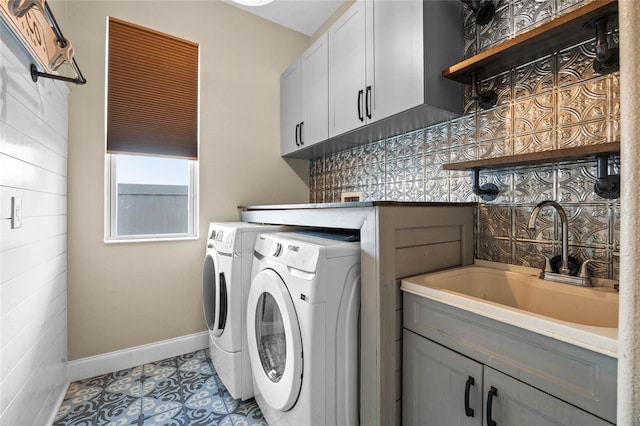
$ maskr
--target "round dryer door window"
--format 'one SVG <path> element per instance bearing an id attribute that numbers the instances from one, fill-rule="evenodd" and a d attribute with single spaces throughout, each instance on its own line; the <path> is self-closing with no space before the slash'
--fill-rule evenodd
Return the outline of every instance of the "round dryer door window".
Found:
<path id="1" fill-rule="evenodd" d="M 247 304 L 248 343 L 252 369 L 256 383 L 263 398 L 272 408 L 283 411 L 289 410 L 295 403 L 300 392 L 303 363 L 301 335 L 297 317 L 291 296 L 279 275 L 272 270 L 266 269 L 257 274 L 252 281 Z"/>

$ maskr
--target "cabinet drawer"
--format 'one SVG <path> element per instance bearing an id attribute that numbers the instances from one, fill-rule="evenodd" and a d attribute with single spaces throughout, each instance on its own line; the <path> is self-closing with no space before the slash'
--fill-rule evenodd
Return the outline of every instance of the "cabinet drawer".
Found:
<path id="1" fill-rule="evenodd" d="M 567 343 L 422 297 L 403 293 L 403 321 L 404 327 L 473 359 L 581 408 L 610 422 L 616 422 L 616 408 L 617 360 Z"/>

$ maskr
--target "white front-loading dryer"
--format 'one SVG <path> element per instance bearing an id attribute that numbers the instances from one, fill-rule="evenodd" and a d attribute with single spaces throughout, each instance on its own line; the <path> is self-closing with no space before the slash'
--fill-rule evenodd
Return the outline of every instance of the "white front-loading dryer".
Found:
<path id="1" fill-rule="evenodd" d="M 358 324 L 360 301 L 360 246 L 358 242 L 344 242 L 296 233 L 277 233 L 259 236 L 256 242 L 252 272 L 252 281 L 247 304 L 248 345 L 254 380 L 254 396 L 265 418 L 270 425 L 330 425 L 353 426 L 358 424 Z"/>
<path id="2" fill-rule="evenodd" d="M 203 310 L 209 333 L 209 345 L 211 361 L 218 375 L 233 398 L 245 400 L 253 396 L 251 368 L 247 348 L 246 325 L 246 305 L 251 277 L 251 265 L 256 237 L 263 233 L 282 231 L 289 228 L 282 226 L 259 225 L 242 222 L 217 222 L 209 225 L 205 258 L 203 264 Z"/>

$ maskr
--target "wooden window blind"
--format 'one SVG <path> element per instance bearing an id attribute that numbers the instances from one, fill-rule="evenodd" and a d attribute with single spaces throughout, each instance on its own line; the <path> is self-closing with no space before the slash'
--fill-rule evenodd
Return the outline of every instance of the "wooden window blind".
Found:
<path id="1" fill-rule="evenodd" d="M 110 17 L 108 32 L 107 142 L 107 153 L 129 153 L 198 159 L 198 44 Z"/>

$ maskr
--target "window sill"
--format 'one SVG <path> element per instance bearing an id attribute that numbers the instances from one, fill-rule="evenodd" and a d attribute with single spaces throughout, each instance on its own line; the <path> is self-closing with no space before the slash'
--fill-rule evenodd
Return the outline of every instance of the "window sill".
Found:
<path id="1" fill-rule="evenodd" d="M 141 237 L 124 238 L 110 239 L 104 239 L 104 243 L 107 244 L 135 243 L 167 242 L 190 241 L 195 241 L 199 240 L 199 236 L 185 236 L 167 237 L 163 236 L 159 237 L 149 237 L 145 238 Z"/>

